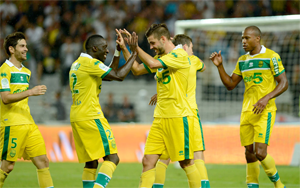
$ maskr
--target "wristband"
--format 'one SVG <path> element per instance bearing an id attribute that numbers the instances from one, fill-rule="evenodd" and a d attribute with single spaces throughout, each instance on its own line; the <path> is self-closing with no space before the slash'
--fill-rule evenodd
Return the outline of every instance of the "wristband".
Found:
<path id="1" fill-rule="evenodd" d="M 114 55 L 115 57 L 119 57 L 120 55 L 120 50 L 119 52 L 116 48 Z"/>

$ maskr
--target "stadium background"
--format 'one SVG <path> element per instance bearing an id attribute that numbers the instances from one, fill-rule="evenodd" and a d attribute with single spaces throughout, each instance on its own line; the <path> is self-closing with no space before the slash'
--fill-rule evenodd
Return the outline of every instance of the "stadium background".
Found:
<path id="1" fill-rule="evenodd" d="M 68 73 L 71 63 L 76 60 L 82 50 L 82 45 L 85 39 L 92 34 L 99 34 L 107 39 L 110 52 L 105 62 L 108 66 L 113 55 L 115 44 L 115 28 L 125 28 L 131 32 L 135 31 L 139 36 L 139 46 L 148 53 L 153 54 L 144 35 L 146 29 L 153 23 L 166 23 L 172 35 L 175 34 L 175 20 L 222 18 L 236 18 L 270 16 L 300 14 L 299 0 L 270 0 L 254 1 L 238 0 L 216 1 L 204 0 L 172 1 L 168 0 L 156 1 L 125 0 L 121 1 L 78 1 L 74 0 L 64 1 L 0 1 L 0 16 L 1 20 L 0 41 L 0 65 L 7 58 L 3 50 L 3 39 L 9 34 L 15 31 L 22 31 L 27 35 L 28 53 L 28 60 L 24 63 L 32 72 L 30 85 L 45 84 L 49 91 L 43 96 L 29 98 L 32 116 L 38 125 L 45 139 L 49 158 L 52 162 L 77 161 L 69 120 L 69 110 L 72 103 L 71 95 L 68 87 Z M 208 55 L 214 50 L 222 50 L 226 57 L 224 66 L 229 74 L 232 70 L 239 56 L 243 54 L 240 44 L 240 33 L 193 31 L 189 33 L 194 41 L 194 53 L 200 57 L 208 67 L 204 73 L 199 73 L 197 83 L 197 101 L 199 108 L 199 112 L 204 128 L 204 135 L 206 143 L 206 162 L 218 164 L 245 164 L 244 152 L 239 142 L 239 120 L 242 104 L 244 87 L 242 83 L 233 91 L 227 91 L 220 81 L 219 76 L 216 69 L 208 59 Z M 151 96 L 156 93 L 156 84 L 152 75 L 144 75 L 137 78 L 130 73 L 123 82 L 104 82 L 99 99 L 102 107 L 106 106 L 119 110 L 109 118 L 115 135 L 120 154 L 121 162 L 139 162 L 143 153 L 143 148 L 149 128 L 151 124 L 154 107 L 148 105 Z M 286 92 L 276 99 L 278 109 L 276 122 L 272 136 L 269 151 L 274 157 L 276 162 L 281 165 L 299 165 L 300 137 L 299 101 L 300 83 L 300 61 L 299 30 L 286 32 L 279 37 L 275 33 L 264 34 L 264 44 L 279 53 L 285 66 L 290 88 Z M 126 97 L 134 108 L 135 117 L 128 120 L 121 120 L 119 116 L 122 104 Z M 105 105 L 112 99 L 114 105 Z M 120 66 L 126 61 L 121 58 Z M 296 172 L 299 178 L 299 168 Z"/>

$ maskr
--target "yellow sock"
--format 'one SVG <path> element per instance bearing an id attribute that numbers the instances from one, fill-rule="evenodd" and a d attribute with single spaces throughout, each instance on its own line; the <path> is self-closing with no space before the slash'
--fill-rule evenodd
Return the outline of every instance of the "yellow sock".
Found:
<path id="1" fill-rule="evenodd" d="M 83 188 L 93 188 L 95 181 L 95 177 L 97 169 L 88 168 L 84 168 L 82 176 Z"/>
<path id="2" fill-rule="evenodd" d="M 151 188 L 155 180 L 155 168 L 154 168 L 152 169 L 151 169 L 145 172 L 143 172 L 140 178 L 139 188 Z"/>
<path id="3" fill-rule="evenodd" d="M 184 170 L 186 173 L 188 179 L 189 185 L 190 188 L 197 188 L 201 187 L 200 174 L 198 170 L 197 169 L 195 164 L 192 165 L 184 168 Z"/>
<path id="4" fill-rule="evenodd" d="M 114 170 L 115 172 L 116 166 L 113 162 L 109 161 L 104 161 L 99 170 L 97 178 L 95 183 L 94 188 L 105 188 L 109 182 L 112 177 Z"/>
<path id="5" fill-rule="evenodd" d="M 249 188 L 250 186 L 253 187 L 258 187 L 259 183 L 258 179 L 259 179 L 260 170 L 259 163 L 260 162 L 256 161 L 257 162 L 247 163 L 246 174 L 246 182 Z"/>
<path id="6" fill-rule="evenodd" d="M 275 187 L 276 188 L 284 188 L 284 186 L 281 181 L 276 168 L 274 159 L 268 154 L 267 155 L 265 159 L 261 161 L 261 164 L 264 169 L 265 172 L 271 181 L 274 183 Z"/>
<path id="7" fill-rule="evenodd" d="M 153 185 L 153 188 L 162 188 L 164 184 L 166 175 L 166 171 L 168 166 L 164 163 L 160 161 L 158 161 L 157 165 L 156 163 L 156 168 L 155 181 Z"/>
<path id="8" fill-rule="evenodd" d="M 41 169 L 37 169 L 38 181 L 41 188 L 52 188 L 54 187 L 53 184 L 49 169 L 49 167 Z"/>
<path id="9" fill-rule="evenodd" d="M 8 173 L 4 172 L 1 168 L 0 171 L 0 188 L 2 188 L 4 184 L 4 182 L 8 175 Z"/>
<path id="10" fill-rule="evenodd" d="M 209 188 L 210 186 L 208 178 L 207 171 L 205 164 L 205 162 L 201 159 L 196 159 L 198 160 L 194 160 L 194 165 L 195 163 L 196 167 L 200 174 L 201 184 L 201 188 Z"/>

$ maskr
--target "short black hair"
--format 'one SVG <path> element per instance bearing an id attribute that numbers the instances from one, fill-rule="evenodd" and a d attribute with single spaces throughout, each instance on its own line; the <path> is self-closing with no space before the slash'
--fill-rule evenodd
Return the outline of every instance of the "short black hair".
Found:
<path id="1" fill-rule="evenodd" d="M 159 39 L 161 36 L 165 36 L 168 39 L 170 39 L 170 33 L 166 25 L 167 24 L 161 23 L 163 24 L 152 24 L 148 29 L 145 34 L 145 35 L 147 38 L 151 36 L 153 34 L 155 38 Z"/>
<path id="2" fill-rule="evenodd" d="M 173 40 L 173 44 L 176 46 L 180 44 L 185 45 L 185 44 L 189 47 L 191 45 L 192 41 L 192 39 L 188 36 L 184 34 L 179 34 L 175 36 Z"/>
<path id="3" fill-rule="evenodd" d="M 10 58 L 11 54 L 9 50 L 9 48 L 11 45 L 14 49 L 18 43 L 18 41 L 24 39 L 26 40 L 24 33 L 20 32 L 16 32 L 11 34 L 10 34 L 4 39 L 4 43 L 3 46 L 7 55 L 8 55 Z"/>
<path id="4" fill-rule="evenodd" d="M 89 37 L 85 42 L 85 50 L 88 51 L 96 45 L 97 42 L 98 44 L 98 40 L 95 39 L 101 39 L 105 40 L 104 39 L 101 35 L 93 35 Z"/>
<path id="5" fill-rule="evenodd" d="M 254 31 L 254 33 L 255 35 L 260 37 L 260 39 L 262 34 L 260 29 L 256 26 L 249 26 L 244 29 L 246 30 L 250 29 L 250 30 Z"/>

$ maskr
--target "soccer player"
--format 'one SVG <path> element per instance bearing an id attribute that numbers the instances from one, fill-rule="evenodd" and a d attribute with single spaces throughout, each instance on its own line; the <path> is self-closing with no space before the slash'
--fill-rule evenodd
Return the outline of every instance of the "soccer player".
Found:
<path id="1" fill-rule="evenodd" d="M 205 147 L 202 126 L 198 112 L 198 106 L 196 102 L 196 88 L 197 72 L 199 71 L 203 72 L 206 68 L 205 64 L 200 60 L 197 56 L 193 55 L 193 46 L 192 39 L 188 36 L 184 34 L 179 34 L 174 37 L 173 42 L 176 46 L 180 44 L 183 45 L 183 49 L 188 53 L 191 65 L 188 82 L 188 101 L 192 108 L 194 113 L 194 155 L 194 162 L 201 176 L 201 188 L 210 188 L 207 172 L 204 161 L 204 153 Z M 155 182 L 152 188 L 162 188 L 164 184 L 165 180 L 165 176 L 167 167 L 171 159 L 165 160 L 160 159 L 156 166 L 156 173 Z M 157 100 L 156 93 L 151 99 L 149 105 L 155 105 Z"/>
<path id="2" fill-rule="evenodd" d="M 154 120 L 147 138 L 143 160 L 143 171 L 140 180 L 139 188 L 151 188 L 155 180 L 155 167 L 158 160 L 163 153 L 165 151 L 172 161 L 179 161 L 180 165 L 184 170 L 188 178 L 189 187 L 194 188 L 201 188 L 200 175 L 193 161 L 193 157 L 194 122 L 193 113 L 187 99 L 188 79 L 189 78 L 190 64 L 187 52 L 183 49 L 182 45 L 175 46 L 172 42 L 169 31 L 165 24 L 152 24 L 145 34 L 150 45 L 150 48 L 155 50 L 157 55 L 153 58 L 138 47 L 139 58 L 145 63 L 139 65 L 136 61 L 131 70 L 135 75 L 139 75 L 149 73 L 156 72 L 157 82 L 157 104 L 154 113 Z M 125 45 L 121 45 L 125 58 L 128 54 Z M 124 31 L 127 35 L 129 32 Z"/>
<path id="3" fill-rule="evenodd" d="M 119 158 L 117 154 L 117 149 L 115 139 L 111 129 L 105 117 L 104 116 L 99 103 L 99 95 L 101 91 L 102 80 L 112 81 L 111 80 L 123 81 L 126 76 L 129 72 L 137 55 L 136 46 L 137 48 L 137 37 L 135 33 L 132 33 L 133 37 L 128 42 L 132 53 L 127 62 L 122 67 L 118 68 L 120 52 L 121 48 L 117 45 L 113 60 L 109 67 L 102 63 L 105 61 L 107 53 L 109 53 L 106 40 L 101 35 L 92 35 L 86 40 L 85 45 L 86 53 L 81 53 L 80 57 L 72 64 L 69 74 L 70 78 L 70 87 L 72 94 L 73 103 L 71 107 L 70 118 L 73 133 L 74 137 L 76 150 L 79 162 L 85 164 L 82 176 L 83 186 L 85 188 L 100 187 L 106 187 L 109 182 L 116 167 L 119 162 Z M 104 162 L 100 168 L 97 178 L 95 178 L 98 165 L 98 159 L 103 158 Z M 116 42 L 119 43 L 119 36 Z"/>
<path id="4" fill-rule="evenodd" d="M 267 148 L 270 143 L 270 138 L 275 120 L 276 111 L 275 98 L 287 90 L 288 84 L 284 68 L 279 55 L 273 51 L 260 44 L 261 36 L 261 32 L 259 28 L 255 26 L 249 26 L 242 32 L 242 40 L 243 48 L 247 53 L 239 58 L 237 62 L 236 67 L 231 76 L 226 73 L 222 63 L 221 51 L 212 53 L 210 57 L 211 61 L 217 66 L 222 81 L 228 90 L 234 89 L 239 82 L 243 79 L 245 84 L 245 89 L 243 105 L 240 122 L 240 133 L 241 145 L 245 147 L 245 155 L 247 163 L 247 169 L 246 182 L 249 188 L 259 188 L 259 181 L 258 181 L 260 170 L 258 161 L 260 161 L 265 172 L 270 179 L 274 184 L 276 188 L 284 188 L 276 168 L 274 159 L 267 153 Z"/>
<path id="5" fill-rule="evenodd" d="M 44 95 L 47 89 L 45 85 L 38 85 L 29 90 L 29 80 L 32 72 L 21 64 L 28 58 L 26 56 L 28 51 L 25 36 L 22 32 L 16 32 L 9 35 L 5 38 L 3 47 L 9 58 L 0 68 L 0 78 L 1 110 L 0 115 L 1 119 L 0 130 L 0 154 L 1 159 L 0 178 L 0 187 L 2 188 L 4 182 L 8 175 L 13 169 L 17 159 L 23 157 L 24 160 L 31 160 L 36 167 L 37 171 L 39 186 L 43 188 L 52 188 L 53 184 L 49 169 L 49 161 L 46 155 L 46 149 L 43 137 L 42 136 L 30 113 L 30 110 L 28 104 L 28 97 L 35 96 Z"/>

